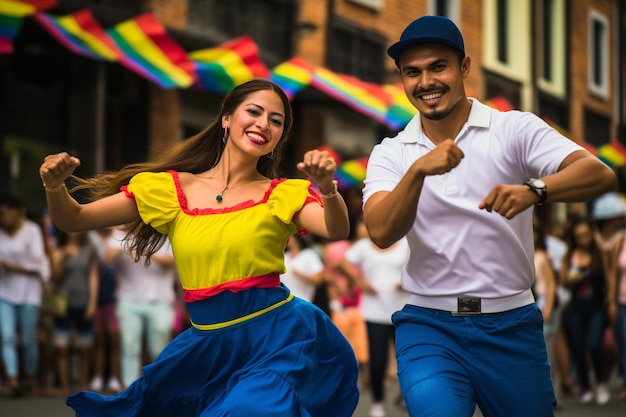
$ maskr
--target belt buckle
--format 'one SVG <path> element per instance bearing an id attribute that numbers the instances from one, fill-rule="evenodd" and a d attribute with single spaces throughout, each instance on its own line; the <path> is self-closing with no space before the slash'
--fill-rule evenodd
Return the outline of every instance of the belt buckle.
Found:
<path id="1" fill-rule="evenodd" d="M 481 315 L 481 299 L 476 297 L 457 297 L 457 311 L 452 313 L 453 316 L 462 316 Z"/>

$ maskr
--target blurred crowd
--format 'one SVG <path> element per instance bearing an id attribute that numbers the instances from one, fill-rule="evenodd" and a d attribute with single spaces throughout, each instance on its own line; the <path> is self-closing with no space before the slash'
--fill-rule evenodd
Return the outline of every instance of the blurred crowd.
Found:
<path id="1" fill-rule="evenodd" d="M 65 233 L 57 229 L 45 213 L 41 219 L 30 219 L 21 200 L 16 195 L 5 195 L 0 201 L 0 319 L 2 351 L 0 383 L 5 394 L 11 397 L 34 395 L 67 395 L 80 389 L 113 394 L 130 385 L 140 374 L 142 366 L 154 360 L 169 341 L 189 325 L 171 249 L 168 242 L 146 263 L 144 259 L 136 259 L 125 251 L 125 231 L 121 228 L 78 233 Z"/>
<path id="2" fill-rule="evenodd" d="M 124 246 L 125 229 L 110 229 L 81 233 L 64 233 L 56 229 L 45 214 L 40 219 L 31 219 L 18 195 L 4 195 L 0 201 L 0 334 L 1 338 L 0 387 L 4 395 L 15 397 L 34 395 L 66 395 L 79 389 L 113 394 L 130 385 L 140 374 L 142 365 L 152 362 L 169 341 L 189 325 L 171 249 L 167 242 L 148 263 L 126 253 Z M 605 404 L 611 400 L 607 384 L 614 375 L 626 382 L 626 246 L 624 242 L 626 225 L 626 200 L 619 193 L 609 193 L 592 202 L 587 215 L 571 213 L 563 223 L 556 223 L 537 213 L 534 224 L 536 284 L 533 291 L 544 316 L 544 328 L 557 396 L 578 395 L 581 402 Z M 400 286 L 400 272 L 408 256 L 408 244 L 405 239 L 382 251 L 370 241 L 361 219 L 354 219 L 350 237 L 342 241 L 324 241 L 313 235 L 295 235 L 288 242 L 285 254 L 286 271 L 281 279 L 296 295 L 315 304 L 329 315 L 351 344 L 361 368 L 360 386 L 372 393 L 371 416 L 384 415 L 385 388 L 390 378 L 395 378 L 394 331 L 390 316 L 409 299 Z M 619 400 L 626 401 L 626 385 L 623 381 Z M 403 406 L 402 397 L 394 399 L 399 408 Z"/>

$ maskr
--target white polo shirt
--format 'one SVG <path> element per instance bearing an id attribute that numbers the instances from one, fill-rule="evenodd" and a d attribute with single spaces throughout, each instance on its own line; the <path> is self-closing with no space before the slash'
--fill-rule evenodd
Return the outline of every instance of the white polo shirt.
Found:
<path id="1" fill-rule="evenodd" d="M 402 287 L 409 292 L 425 297 L 434 296 L 496 298 L 518 295 L 531 288 L 535 275 L 534 266 L 532 220 L 532 207 L 509 221 L 498 213 L 478 209 L 479 203 L 496 184 L 523 184 L 528 178 L 540 178 L 556 172 L 564 159 L 573 152 L 583 148 L 560 134 L 532 113 L 515 111 L 499 112 L 471 98 L 472 106 L 468 119 L 454 141 L 465 154 L 459 165 L 446 174 L 426 177 L 420 197 L 415 223 L 407 235 L 411 251 L 411 255 L 402 273 Z M 369 158 L 363 194 L 364 203 L 376 192 L 393 190 L 412 164 L 436 146 L 422 132 L 420 117 L 418 113 L 395 138 L 386 138 L 374 148 Z"/>

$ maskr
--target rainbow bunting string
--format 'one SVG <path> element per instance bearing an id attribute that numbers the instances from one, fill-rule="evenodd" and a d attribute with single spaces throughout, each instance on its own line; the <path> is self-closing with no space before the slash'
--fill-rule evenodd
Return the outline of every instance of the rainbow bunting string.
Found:
<path id="1" fill-rule="evenodd" d="M 151 12 L 118 24 L 107 31 L 123 54 L 119 61 L 123 65 L 147 79 L 165 89 L 174 88 L 186 88 L 191 86 L 196 80 L 195 66 L 181 47 L 168 36 L 164 27 Z"/>
<path id="2" fill-rule="evenodd" d="M 216 47 L 199 50 L 189 53 L 189 57 L 194 63 L 198 77 L 194 88 L 224 93 L 228 92 L 238 85 L 255 78 L 268 78 L 269 71 L 260 58 L 259 51 L 255 42 L 249 36 L 243 36 L 220 45 Z"/>
<path id="3" fill-rule="evenodd" d="M 291 100 L 300 92 L 311 84 L 315 67 L 298 57 L 294 57 L 289 60 L 282 63 L 273 68 L 270 73 L 269 79 L 281 87 Z"/>
<path id="4" fill-rule="evenodd" d="M 38 13 L 34 16 L 35 20 L 66 48 L 75 53 L 95 60 L 106 61 L 117 61 L 122 54 L 115 44 L 96 20 L 89 9 L 85 9 L 73 14 L 57 17 L 44 13 Z"/>
<path id="5" fill-rule="evenodd" d="M 372 118 L 395 130 L 403 128 L 417 112 L 406 96 L 401 84 L 376 84 L 364 82 L 353 76 L 335 73 L 322 67 L 313 66 L 299 57 L 294 57 L 269 70 L 262 61 L 258 48 L 252 38 L 244 36 L 214 47 L 194 51 L 189 54 L 168 35 L 165 28 L 152 13 L 147 13 L 104 30 L 88 8 L 66 16 L 54 16 L 41 11 L 57 6 L 57 0 L 0 0 L 0 54 L 13 52 L 13 41 L 19 33 L 24 18 L 31 16 L 60 43 L 74 53 L 96 60 L 118 62 L 141 76 L 163 88 L 193 88 L 225 93 L 242 83 L 254 78 L 267 78 L 280 86 L 291 100 L 309 86 L 313 87 L 360 113 Z M 561 127 L 546 119 L 548 124 L 592 153 L 611 167 L 626 167 L 626 148 L 616 141 L 601 146 L 597 149 L 584 141 L 575 138 Z M 346 161 L 338 166 L 337 179 L 342 187 L 357 185 L 364 179 L 367 159 Z M 484 102 L 501 111 L 514 110 L 513 106 L 503 97 L 494 97 Z"/>
<path id="6" fill-rule="evenodd" d="M 311 85 L 321 91 L 354 109 L 375 119 L 383 123 L 387 123 L 386 116 L 390 98 L 373 89 L 374 85 L 365 83 L 354 77 L 335 73 L 324 68 L 318 67 L 315 71 Z"/>
<path id="7" fill-rule="evenodd" d="M 0 53 L 13 53 L 13 40 L 17 37 L 22 25 L 23 19 L 36 13 L 38 11 L 48 9 L 57 6 L 57 0 L 2 0 L 0 3 Z"/>

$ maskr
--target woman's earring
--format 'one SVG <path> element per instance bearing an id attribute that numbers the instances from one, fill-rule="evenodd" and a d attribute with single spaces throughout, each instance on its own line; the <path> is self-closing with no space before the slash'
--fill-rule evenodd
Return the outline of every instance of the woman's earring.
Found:
<path id="1" fill-rule="evenodd" d="M 229 129 L 226 125 L 226 127 L 224 127 L 224 135 L 222 140 L 225 145 L 229 136 Z"/>
<path id="2" fill-rule="evenodd" d="M 271 153 L 264 155 L 270 159 L 273 159 L 273 149 L 272 152 L 269 152 Z"/>

